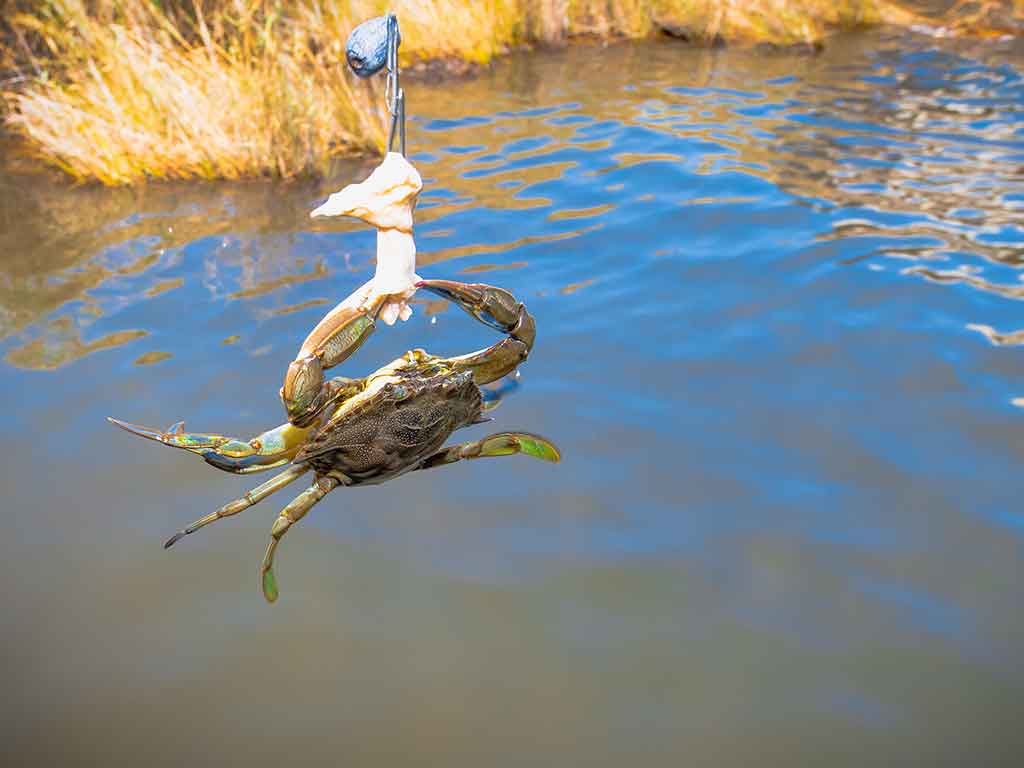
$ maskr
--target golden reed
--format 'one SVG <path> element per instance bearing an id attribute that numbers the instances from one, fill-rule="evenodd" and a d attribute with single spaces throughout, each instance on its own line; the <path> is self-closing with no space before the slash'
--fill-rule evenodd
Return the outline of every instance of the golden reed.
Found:
<path id="1" fill-rule="evenodd" d="M 517 45 L 558 42 L 572 36 L 641 37 L 663 31 L 698 43 L 727 42 L 817 46 L 833 30 L 881 24 L 931 24 L 951 33 L 1000 34 L 1007 31 L 991 19 L 1009 19 L 1011 26 L 1024 18 L 1024 0 L 959 3 L 944 19 L 928 21 L 890 0 L 384 0 L 195 0 L 176 4 L 151 0 L 0 0 L 0 71 L 3 75 L 2 101 L 6 124 L 36 157 L 78 179 L 121 185 L 151 178 L 235 178 L 268 175 L 286 178 L 321 173 L 333 156 L 381 149 L 385 136 L 380 85 L 355 80 L 345 66 L 344 41 L 354 24 L 390 9 L 398 13 L 403 31 L 402 61 L 405 66 L 431 61 L 483 63 Z"/>

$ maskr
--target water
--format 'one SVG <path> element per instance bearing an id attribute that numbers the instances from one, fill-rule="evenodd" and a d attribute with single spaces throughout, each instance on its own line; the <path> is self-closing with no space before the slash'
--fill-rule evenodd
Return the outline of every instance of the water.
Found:
<path id="1" fill-rule="evenodd" d="M 353 223 L 310 223 L 306 213 L 330 191 L 366 173 L 369 164 L 343 164 L 326 183 L 154 185 L 134 192 L 70 187 L 7 173 L 0 198 L 0 309 L 4 516 L 0 563 L 5 580 L 4 749 L 22 763 L 179 766 L 185 764 L 528 765 L 1012 765 L 1024 758 L 1022 646 L 1024 383 L 1021 268 L 1024 260 L 1024 53 L 1020 45 L 942 42 L 884 34 L 838 38 L 820 56 L 697 50 L 665 43 L 515 55 L 475 80 L 409 85 L 411 149 L 425 180 L 417 226 L 422 275 L 500 283 L 527 301 L 541 332 L 518 387 L 484 428 L 541 431 L 564 451 L 557 468 L 520 457 L 466 463 L 330 496 L 286 538 L 277 563 L 283 599 L 269 608 L 259 594 L 257 570 L 272 519 L 287 497 L 276 498 L 162 551 L 165 536 L 255 484 L 115 430 L 104 416 L 248 436 L 283 420 L 276 389 L 300 341 L 321 315 L 372 271 L 373 233 Z M 414 345 L 453 355 L 492 342 L 494 334 L 443 303 L 422 300 L 409 324 L 381 331 L 343 369 L 361 375 Z"/>

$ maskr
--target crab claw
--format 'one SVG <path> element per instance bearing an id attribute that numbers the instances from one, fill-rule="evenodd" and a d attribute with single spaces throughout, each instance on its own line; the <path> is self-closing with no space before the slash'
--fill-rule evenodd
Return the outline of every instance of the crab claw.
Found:
<path id="1" fill-rule="evenodd" d="M 509 292 L 501 288 L 479 283 L 466 283 L 444 280 L 421 280 L 414 284 L 417 289 L 423 288 L 455 303 L 479 321 L 503 333 L 510 334 L 529 344 L 533 341 L 532 335 L 528 340 L 516 334 L 526 314 L 522 304 Z"/>
<path id="2" fill-rule="evenodd" d="M 330 392 L 324 388 L 324 371 L 341 363 L 356 351 L 374 331 L 376 322 L 387 300 L 387 296 L 373 293 L 371 280 L 333 309 L 317 324 L 304 341 L 297 357 L 288 367 L 280 395 L 291 423 L 302 427 L 310 425 L 330 401 Z"/>
<path id="3" fill-rule="evenodd" d="M 193 434 L 184 432 L 184 421 L 179 421 L 172 425 L 164 432 L 119 420 L 108 416 L 108 421 L 121 428 L 135 435 L 171 446 L 197 452 L 210 449 L 217 449 L 232 441 L 230 437 L 208 434 Z"/>
<path id="4" fill-rule="evenodd" d="M 417 289 L 423 288 L 453 302 L 482 323 L 506 334 L 506 338 L 484 350 L 454 358 L 447 361 L 459 369 L 472 371 L 476 384 L 482 385 L 495 381 L 512 372 L 528 355 L 535 341 L 536 329 L 534 319 L 522 303 L 506 290 L 485 284 L 473 284 L 442 280 L 421 280 L 414 284 Z"/>
<path id="5" fill-rule="evenodd" d="M 248 441 L 221 435 L 185 433 L 184 422 L 177 422 L 164 432 L 107 417 L 111 423 L 135 435 L 173 447 L 187 450 L 202 457 L 206 462 L 217 468 L 233 473 L 242 474 L 267 470 L 290 462 L 298 451 L 309 430 L 288 423 L 267 431 Z"/>

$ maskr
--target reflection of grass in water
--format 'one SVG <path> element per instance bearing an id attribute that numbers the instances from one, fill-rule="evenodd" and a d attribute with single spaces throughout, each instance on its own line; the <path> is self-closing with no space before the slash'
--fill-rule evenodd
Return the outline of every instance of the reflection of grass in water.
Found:
<path id="1" fill-rule="evenodd" d="M 91 342 L 85 342 L 81 339 L 80 332 L 70 317 L 63 316 L 50 322 L 43 337 L 36 339 L 21 347 L 10 350 L 6 357 L 7 362 L 15 367 L 38 370 L 53 370 L 82 358 L 94 352 L 124 345 L 149 335 L 145 330 L 127 330 L 115 332 Z"/>
<path id="2" fill-rule="evenodd" d="M 330 304 L 330 300 L 323 298 L 315 298 L 294 305 L 290 305 L 271 310 L 266 310 L 265 314 L 272 317 L 279 317 L 304 311 L 311 308 L 323 306 Z"/>
<path id="3" fill-rule="evenodd" d="M 175 278 L 173 279 L 163 280 L 147 289 L 145 292 L 146 297 L 150 298 L 154 298 L 162 294 L 183 286 L 184 282 L 184 278 Z"/>
<path id="4" fill-rule="evenodd" d="M 140 355 L 134 362 L 134 364 L 139 366 L 150 365 L 158 363 L 173 357 L 171 352 L 152 351 Z"/>
<path id="5" fill-rule="evenodd" d="M 497 271 L 518 269 L 528 266 L 528 262 L 524 261 L 516 261 L 502 264 L 488 263 L 481 263 L 462 268 L 459 272 L 462 274 L 474 274 Z"/>
<path id="6" fill-rule="evenodd" d="M 818 43 L 831 28 L 862 26 L 884 22 L 908 24 L 922 20 L 891 0 L 619 0 L 354 0 L 304 0 L 284 5 L 256 0 L 217 0 L 164 8 L 146 0 L 0 0 L 4 22 L 0 39 L 0 68 L 18 68 L 27 79 L 18 91 L 5 94 L 9 124 L 27 138 L 38 156 L 75 177 L 117 184 L 148 178 L 233 178 L 258 175 L 291 176 L 321 172 L 331 156 L 382 147 L 384 122 L 378 85 L 356 84 L 346 71 L 343 46 L 354 22 L 392 9 L 400 16 L 404 39 L 401 55 L 406 64 L 438 59 L 483 63 L 510 47 L 530 41 L 549 42 L 576 35 L 642 37 L 662 29 L 695 42 L 744 41 L 785 45 Z M 963 5 L 975 15 L 952 27 L 991 33 L 1000 15 L 981 13 L 993 2 Z M 1010 20 L 1024 16 L 1024 0 L 1005 0 Z"/>
<path id="7" fill-rule="evenodd" d="M 559 290 L 562 295 L 570 295 L 581 289 L 591 286 L 596 282 L 596 278 L 591 278 L 580 281 L 571 283 Z"/>
<path id="8" fill-rule="evenodd" d="M 988 325 L 971 323 L 966 326 L 969 330 L 976 331 L 984 335 L 993 345 L 1000 346 L 1019 346 L 1024 345 L 1024 330 L 1020 330 L 1009 332 L 1000 332 Z"/>

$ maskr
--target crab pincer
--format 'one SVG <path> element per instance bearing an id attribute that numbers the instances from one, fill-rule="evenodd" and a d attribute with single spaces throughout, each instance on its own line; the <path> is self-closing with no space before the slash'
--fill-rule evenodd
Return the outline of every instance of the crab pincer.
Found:
<path id="1" fill-rule="evenodd" d="M 453 302 L 480 322 L 501 332 L 507 334 L 506 338 L 486 349 L 449 360 L 457 368 L 472 370 L 475 382 L 480 385 L 495 381 L 512 372 L 529 355 L 536 337 L 536 326 L 532 315 L 526 310 L 525 305 L 504 289 L 480 283 L 466 283 L 444 280 L 421 280 L 415 283 L 416 289 L 425 289 Z"/>
<path id="2" fill-rule="evenodd" d="M 309 430 L 287 423 L 247 440 L 216 434 L 188 433 L 184 431 L 184 422 L 180 420 L 163 432 L 109 417 L 111 423 L 133 434 L 168 446 L 187 450 L 202 457 L 207 463 L 219 469 L 237 474 L 246 474 L 268 470 L 289 463 L 298 451 Z"/>
<path id="3" fill-rule="evenodd" d="M 161 431 L 108 417 L 108 421 L 130 433 L 173 447 L 180 448 L 201 454 L 207 450 L 214 450 L 225 448 L 229 454 L 239 451 L 251 452 L 251 447 L 247 444 L 231 445 L 238 442 L 227 436 L 212 434 L 202 434 L 186 433 L 184 429 L 184 421 L 179 421 L 168 427 L 166 431 Z"/>

